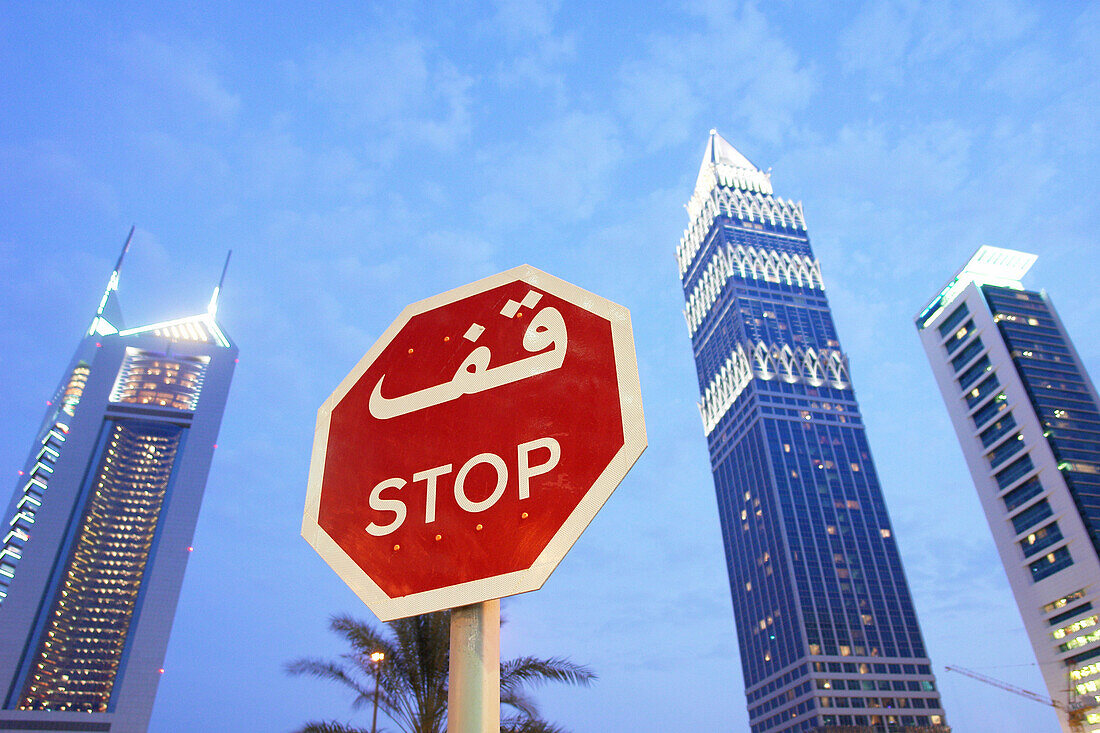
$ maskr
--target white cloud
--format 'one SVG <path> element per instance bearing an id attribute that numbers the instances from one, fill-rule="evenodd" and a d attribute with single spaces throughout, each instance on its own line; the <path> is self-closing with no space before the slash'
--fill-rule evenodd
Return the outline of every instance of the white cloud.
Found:
<path id="1" fill-rule="evenodd" d="M 711 127 L 739 126 L 747 135 L 770 141 L 780 141 L 794 124 L 795 114 L 806 106 L 815 87 L 814 76 L 754 5 L 715 2 L 696 4 L 690 30 L 650 38 L 645 53 L 624 63 L 617 100 L 635 135 L 646 142 L 650 150 L 681 143 Z"/>
<path id="2" fill-rule="evenodd" d="M 492 182 L 493 188 L 483 197 L 480 205 L 482 212 L 490 221 L 500 224 L 525 220 L 534 213 L 550 213 L 566 222 L 587 218 L 600 208 L 614 184 L 613 174 L 624 155 L 618 128 L 611 115 L 574 111 L 548 121 L 539 127 L 527 138 L 490 150 L 482 156 L 483 180 Z"/>
<path id="3" fill-rule="evenodd" d="M 560 0 L 494 0 L 494 14 L 477 28 L 486 45 L 498 47 L 497 60 L 492 78 L 504 89 L 513 94 L 536 91 L 541 104 L 557 110 L 566 110 L 569 101 L 568 82 L 565 72 L 566 65 L 577 58 L 576 37 L 571 33 L 558 31 L 557 15 L 561 5 Z"/>
<path id="4" fill-rule="evenodd" d="M 145 33 L 136 33 L 123 47 L 123 56 L 133 73 L 150 83 L 156 96 L 172 102 L 181 109 L 200 111 L 210 117 L 229 120 L 235 117 L 241 109 L 240 95 L 230 92 L 215 69 L 211 51 L 197 44 L 186 42 L 173 44 Z"/>
<path id="5" fill-rule="evenodd" d="M 506 35 L 514 39 L 521 40 L 548 36 L 553 31 L 554 17 L 561 5 L 560 0 L 494 0 L 495 11 L 492 23 Z"/>
<path id="6" fill-rule="evenodd" d="M 908 86 L 932 89 L 947 87 L 954 88 L 971 75 L 959 71 L 972 71 L 988 63 L 985 56 L 988 52 L 1020 38 L 1035 24 L 1039 15 L 1027 6 L 1013 0 L 977 4 L 964 2 L 925 3 L 914 0 L 866 2 L 854 20 L 840 35 L 840 59 L 846 72 L 862 74 L 871 85 Z M 915 75 L 910 72 L 918 67 L 923 73 Z"/>
<path id="7" fill-rule="evenodd" d="M 475 81 L 431 45 L 413 34 L 393 29 L 379 31 L 336 49 L 324 49 L 316 55 L 309 67 L 315 92 L 322 102 L 334 108 L 342 122 L 350 128 L 367 132 L 383 157 L 391 157 L 404 145 L 424 143 L 441 150 L 450 150 L 469 135 L 470 127 L 471 89 Z"/>
<path id="8" fill-rule="evenodd" d="M 540 38 L 532 43 L 523 45 L 525 53 L 505 59 L 498 63 L 495 78 L 505 90 L 525 90 L 536 89 L 551 90 L 553 96 L 548 98 L 552 107 L 563 108 L 568 100 L 567 88 L 568 84 L 562 69 L 563 66 L 574 59 L 576 55 L 576 43 L 573 37 L 568 35 L 561 37 L 552 36 Z"/>
<path id="9" fill-rule="evenodd" d="M 224 155 L 224 149 L 201 137 L 182 136 L 164 129 L 153 129 L 135 139 L 135 148 L 147 157 L 148 178 L 172 185 L 186 180 L 190 188 L 206 190 L 223 187 L 226 181 L 233 177 L 233 165 Z"/>
<path id="10" fill-rule="evenodd" d="M 19 146 L 0 146 L 0 202 L 7 200 L 23 202 L 24 213 L 36 209 L 43 211 L 77 209 L 103 214 L 114 215 L 119 210 L 119 194 L 113 185 L 76 152 L 59 142 L 47 140 L 40 140 Z"/>

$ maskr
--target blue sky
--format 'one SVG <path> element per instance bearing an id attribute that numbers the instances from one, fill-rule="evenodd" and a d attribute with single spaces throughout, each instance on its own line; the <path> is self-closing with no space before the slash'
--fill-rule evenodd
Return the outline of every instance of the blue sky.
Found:
<path id="1" fill-rule="evenodd" d="M 746 716 L 720 537 L 674 255 L 709 128 L 715 128 L 772 177 L 777 194 L 802 201 L 859 398 L 948 718 L 956 731 L 1030 732 L 1055 726 L 1050 709 L 942 670 L 945 664 L 963 665 L 1041 693 L 1043 686 L 950 425 L 912 326 L 912 317 L 980 244 L 1037 252 L 1028 285 L 1049 289 L 1090 372 L 1100 375 L 1097 215 L 1100 124 L 1100 6 L 1096 3 L 951 2 L 573 3 L 536 0 L 512 3 L 244 3 L 8 3 L 0 29 L 0 262 L 9 283 L 0 293 L 0 464 L 17 471 L 49 395 L 93 311 L 126 231 L 138 226 L 119 290 L 128 324 L 201 311 L 229 248 L 235 250 L 218 314 L 241 353 L 156 704 L 152 730 L 288 730 L 310 718 L 354 719 L 344 697 L 316 681 L 285 677 L 281 664 L 297 656 L 341 651 L 325 629 L 330 613 L 368 613 L 298 535 L 316 408 L 406 303 L 525 262 L 628 306 L 632 310 L 650 439 L 648 451 L 543 589 L 505 602 L 504 654 L 568 655 L 600 673 L 595 688 L 540 692 L 546 716 L 576 731 L 745 730 Z"/>

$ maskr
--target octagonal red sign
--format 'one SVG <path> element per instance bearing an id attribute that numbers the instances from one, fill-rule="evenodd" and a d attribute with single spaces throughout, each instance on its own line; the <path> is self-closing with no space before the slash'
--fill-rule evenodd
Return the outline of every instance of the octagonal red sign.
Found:
<path id="1" fill-rule="evenodd" d="M 624 308 L 531 267 L 523 266 L 408 306 L 319 409 L 302 534 L 382 620 L 451 608 L 539 588 L 644 450 L 646 438 L 629 312 Z"/>

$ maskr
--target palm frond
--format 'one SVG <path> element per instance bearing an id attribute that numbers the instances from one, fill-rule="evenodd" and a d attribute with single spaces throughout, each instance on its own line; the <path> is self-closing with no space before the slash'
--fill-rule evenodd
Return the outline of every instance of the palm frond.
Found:
<path id="1" fill-rule="evenodd" d="M 368 733 L 366 729 L 349 726 L 339 723 L 327 721 L 320 722 L 314 721 L 310 721 L 295 733 Z"/>
<path id="2" fill-rule="evenodd" d="M 500 700 L 502 706 L 506 706 L 514 708 L 527 718 L 538 718 L 538 709 L 536 703 L 525 692 L 522 688 L 518 688 L 507 689 L 502 685 Z"/>
<path id="3" fill-rule="evenodd" d="M 501 720 L 501 733 L 567 733 L 565 729 L 554 725 L 546 721 L 537 718 L 517 717 L 506 718 Z"/>
<path id="4" fill-rule="evenodd" d="M 351 707 L 358 708 L 377 703 L 378 709 L 404 733 L 443 733 L 447 722 L 450 612 L 446 611 L 392 621 L 380 629 L 347 615 L 332 616 L 330 629 L 346 640 L 351 650 L 333 661 L 304 658 L 286 663 L 285 668 L 289 674 L 313 676 L 343 685 L 355 692 Z M 501 664 L 501 703 L 516 712 L 502 720 L 501 732 L 511 733 L 566 733 L 561 729 L 540 719 L 536 705 L 526 688 L 552 682 L 589 686 L 597 677 L 589 668 L 559 657 L 548 659 L 522 657 Z M 361 729 L 326 721 L 309 723 L 299 733 L 362 733 Z M 386 656 L 381 663 L 374 663 L 369 656 L 379 650 Z"/>
<path id="5" fill-rule="evenodd" d="M 368 692 L 359 682 L 350 675 L 344 666 L 329 661 L 301 658 L 284 664 L 284 669 L 287 673 L 295 676 L 308 675 L 340 683 L 352 689 L 362 695 Z"/>
<path id="6" fill-rule="evenodd" d="M 577 685 L 588 686 L 597 679 L 597 675 L 589 668 L 560 657 L 541 659 L 534 657 L 521 657 L 501 663 L 501 673 L 502 687 L 529 685 L 540 685 L 549 682 L 559 682 Z"/>
<path id="7" fill-rule="evenodd" d="M 369 658 L 370 654 L 377 651 L 388 652 L 392 650 L 392 642 L 367 623 L 346 615 L 331 616 L 330 623 L 330 629 L 345 638 L 356 652 Z"/>

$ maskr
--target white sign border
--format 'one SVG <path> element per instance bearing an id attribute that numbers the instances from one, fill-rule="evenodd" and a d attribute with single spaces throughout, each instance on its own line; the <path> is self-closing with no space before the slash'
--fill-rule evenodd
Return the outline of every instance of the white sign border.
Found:
<path id="1" fill-rule="evenodd" d="M 454 608 L 540 589 L 648 445 L 633 333 L 628 309 L 531 266 L 523 265 L 408 305 L 342 381 L 318 410 L 301 534 L 335 572 L 382 621 Z M 610 321 L 623 429 L 624 444 L 531 566 L 527 569 L 394 598 L 385 593 L 318 524 L 319 504 L 332 411 L 412 317 L 519 279 Z"/>

